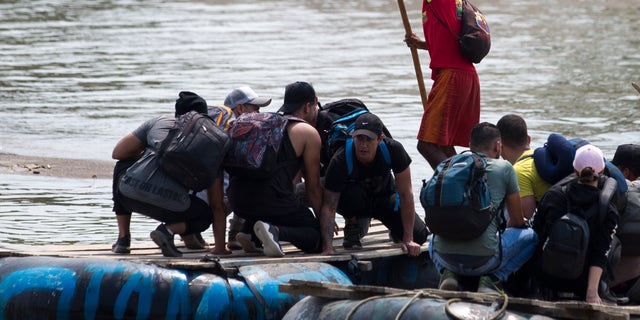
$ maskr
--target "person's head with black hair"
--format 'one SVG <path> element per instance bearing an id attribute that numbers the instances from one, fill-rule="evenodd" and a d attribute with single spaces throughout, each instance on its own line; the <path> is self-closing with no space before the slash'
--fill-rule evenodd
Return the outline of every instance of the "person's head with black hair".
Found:
<path id="1" fill-rule="evenodd" d="M 318 113 L 318 100 L 313 86 L 307 82 L 300 81 L 289 84 L 285 87 L 284 102 L 278 111 L 279 113 L 287 115 L 293 115 L 306 121 L 315 127 Z"/>
<path id="2" fill-rule="evenodd" d="M 636 144 L 622 144 L 617 147 L 613 160 L 611 162 L 618 167 L 623 174 L 624 174 L 625 178 L 632 181 L 640 178 L 640 145 Z"/>
<path id="3" fill-rule="evenodd" d="M 500 157 L 501 147 L 501 136 L 500 131 L 497 126 L 487 122 L 481 122 L 472 129 L 470 136 L 470 149 L 475 152 L 479 152 L 484 154 L 490 158 L 496 158 Z"/>
<path id="4" fill-rule="evenodd" d="M 182 91 L 179 93 L 179 97 L 176 101 L 175 106 L 175 116 L 178 117 L 191 111 L 195 111 L 199 113 L 207 114 L 208 110 L 208 105 L 204 98 L 201 97 L 195 93 L 188 91 Z"/>
<path id="5" fill-rule="evenodd" d="M 496 125 L 500 129 L 502 148 L 502 157 L 514 164 L 522 154 L 525 151 L 530 149 L 530 138 L 525 120 L 521 116 L 514 114 L 507 114 L 498 121 Z"/>

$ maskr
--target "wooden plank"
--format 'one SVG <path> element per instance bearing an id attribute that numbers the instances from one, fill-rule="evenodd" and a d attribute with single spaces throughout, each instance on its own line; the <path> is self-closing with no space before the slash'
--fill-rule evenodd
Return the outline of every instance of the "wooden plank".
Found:
<path id="1" fill-rule="evenodd" d="M 639 312 L 638 307 L 633 310 L 629 310 L 616 306 L 597 305 L 591 304 L 581 301 L 558 301 L 556 302 L 522 298 L 508 297 L 508 309 L 533 314 L 544 315 L 555 318 L 580 319 L 629 319 L 630 312 Z M 445 299 L 457 298 L 481 301 L 484 303 L 491 303 L 497 296 L 473 292 L 466 292 L 446 291 L 435 289 L 423 289 L 423 291 L 440 296 Z"/>
<path id="2" fill-rule="evenodd" d="M 7 248 L 0 249 L 0 257 L 19 256 L 52 256 L 57 257 L 80 258 L 84 257 L 101 258 L 148 263 L 153 263 L 164 267 L 193 270 L 207 270 L 213 267 L 212 262 L 200 261 L 205 257 L 212 256 L 207 249 L 199 250 L 186 249 L 183 243 L 176 239 L 176 247 L 183 252 L 183 257 L 177 258 L 171 258 L 163 257 L 160 250 L 151 240 L 132 244 L 130 254 L 122 255 L 111 253 L 111 244 L 44 245 L 40 246 L 13 245 Z M 287 242 L 282 242 L 282 248 L 286 255 L 281 258 L 271 258 L 258 253 L 246 253 L 241 250 L 236 250 L 230 255 L 222 255 L 218 257 L 223 268 L 235 268 L 247 265 L 273 263 L 322 262 L 331 262 L 348 261 L 352 259 L 363 260 L 401 255 L 405 254 L 401 249 L 399 244 L 395 244 L 389 240 L 387 228 L 377 220 L 373 220 L 368 233 L 362 241 L 364 248 L 360 250 L 346 250 L 342 248 L 343 232 L 334 238 L 335 255 L 328 256 L 313 254 L 305 254 Z M 429 247 L 423 246 L 424 251 Z"/>
<path id="3" fill-rule="evenodd" d="M 395 294 L 399 294 L 409 292 L 406 290 L 380 286 L 354 285 L 347 286 L 333 283 L 323 282 L 317 282 L 292 279 L 288 283 L 279 285 L 279 291 L 284 293 L 306 295 L 311 295 L 319 297 L 337 299 L 353 299 L 358 300 L 365 299 L 372 296 Z"/>

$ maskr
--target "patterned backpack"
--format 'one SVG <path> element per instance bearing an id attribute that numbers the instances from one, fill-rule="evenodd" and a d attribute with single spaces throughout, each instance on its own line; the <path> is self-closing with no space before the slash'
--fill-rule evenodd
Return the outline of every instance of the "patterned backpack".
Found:
<path id="1" fill-rule="evenodd" d="M 287 125 L 289 121 L 299 121 L 303 122 L 305 120 L 290 116 L 286 116 L 275 113 L 259 113 L 255 112 L 243 114 L 232 123 L 229 130 L 229 134 L 231 141 L 231 146 L 224 159 L 223 165 L 225 169 L 231 175 L 254 179 L 266 179 L 282 165 L 278 163 L 277 158 L 278 154 Z"/>

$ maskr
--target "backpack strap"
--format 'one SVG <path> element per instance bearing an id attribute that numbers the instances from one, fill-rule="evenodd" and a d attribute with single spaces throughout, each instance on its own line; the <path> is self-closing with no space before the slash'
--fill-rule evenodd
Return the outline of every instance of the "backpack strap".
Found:
<path id="1" fill-rule="evenodd" d="M 391 160 L 390 153 L 386 144 L 384 140 L 383 140 L 381 144 L 379 145 L 379 149 L 381 150 L 383 158 L 384 159 L 386 164 L 390 166 L 391 164 Z"/>
<path id="2" fill-rule="evenodd" d="M 609 177 L 608 176 L 599 195 L 599 203 L 598 220 L 600 224 L 604 223 L 606 217 L 610 202 L 617 190 L 617 183 L 616 179 Z"/>
<path id="3" fill-rule="evenodd" d="M 296 117 L 292 115 L 283 115 L 287 123 L 284 125 L 284 129 L 282 133 L 284 141 L 285 134 L 291 142 L 290 137 L 288 131 L 287 133 L 287 128 L 290 122 L 297 122 L 308 123 L 307 121 L 301 118 Z M 297 158 L 293 158 L 285 161 L 280 162 L 276 167 L 274 171 L 295 163 L 299 160 Z M 281 141 L 281 146 L 283 142 L 283 141 Z"/>
<path id="4" fill-rule="evenodd" d="M 476 167 L 476 175 L 486 176 L 487 172 L 487 160 L 485 154 L 480 154 L 469 150 L 463 152 L 471 152 L 474 159 L 474 163 Z M 507 221 L 504 215 L 503 211 L 505 204 L 505 199 L 503 198 L 499 205 L 492 210 L 495 219 L 496 216 L 498 219 L 498 230 L 500 234 L 506 229 Z M 528 155 L 523 158 L 532 157 L 532 155 Z"/>
<path id="5" fill-rule="evenodd" d="M 353 148 L 353 137 L 348 137 L 346 141 L 345 149 L 345 153 L 348 173 L 349 177 L 352 174 L 354 165 Z M 384 140 L 379 144 L 378 148 L 381 152 L 383 158 L 385 162 L 388 166 L 391 166 L 391 158 L 389 150 L 387 145 Z M 400 195 L 396 190 L 395 197 L 394 212 L 398 212 L 400 203 Z"/>
<path id="6" fill-rule="evenodd" d="M 364 108 L 360 110 L 356 109 L 355 108 L 355 112 L 351 112 L 337 119 L 332 122 L 332 127 L 338 130 L 333 130 L 333 134 L 329 138 L 329 140 L 333 140 L 338 137 L 340 132 L 342 132 L 347 135 L 354 129 L 355 125 L 355 119 L 361 115 L 370 112 Z M 349 122 L 352 121 L 352 123 L 348 125 L 342 124 L 345 122 Z"/>
<path id="7" fill-rule="evenodd" d="M 177 134 L 181 133 L 179 129 L 181 122 L 190 122 L 188 127 L 185 128 L 181 131 L 186 132 L 191 131 L 193 126 L 194 126 L 196 121 L 189 121 L 194 117 L 200 116 L 204 116 L 210 118 L 208 115 L 202 114 L 195 111 L 191 111 L 179 116 L 175 118 L 175 121 L 173 126 L 169 131 L 167 135 L 163 140 L 157 152 L 158 157 L 162 158 L 166 150 Z"/>
<path id="8" fill-rule="evenodd" d="M 357 109 L 353 110 L 357 112 L 352 112 L 345 115 L 333 121 L 334 124 L 336 124 L 353 120 L 357 118 L 359 116 L 365 113 L 368 113 L 369 111 L 363 108 L 359 110 Z"/>
<path id="9" fill-rule="evenodd" d="M 354 166 L 353 147 L 353 137 L 348 136 L 346 140 L 345 149 L 346 162 L 347 166 L 348 175 L 352 174 Z M 378 148 L 381 152 L 383 158 L 385 162 L 388 166 L 391 166 L 391 158 L 390 153 L 386 144 L 384 140 L 379 144 Z"/>
<path id="10" fill-rule="evenodd" d="M 526 159 L 531 158 L 533 157 L 533 153 L 525 155 L 523 155 L 517 159 L 515 163 L 517 163 L 521 161 Z"/>
<path id="11" fill-rule="evenodd" d="M 567 192 L 568 184 L 569 183 L 562 185 L 561 188 L 562 193 L 564 196 L 566 200 L 567 206 L 566 211 L 568 212 L 572 212 L 572 202 Z M 559 216 L 558 219 L 560 218 Z M 583 216 L 582 214 L 581 216 Z M 555 220 L 554 221 L 555 223 Z"/>
<path id="12" fill-rule="evenodd" d="M 597 220 L 600 225 L 605 221 L 610 202 L 617 190 L 617 181 L 613 178 L 607 177 L 601 190 L 599 194 L 599 203 Z M 572 203 L 569 196 L 567 194 L 567 190 L 568 184 L 564 184 L 561 188 L 562 192 L 565 196 L 567 203 L 567 211 L 571 212 Z"/>
<path id="13" fill-rule="evenodd" d="M 442 168 L 438 175 L 436 182 L 435 189 L 435 201 L 434 205 L 438 207 L 441 206 L 442 184 L 445 175 L 450 168 L 452 163 L 453 157 L 449 157 L 441 163 L 438 167 L 442 166 Z"/>
<path id="14" fill-rule="evenodd" d="M 283 117 L 288 121 L 286 122 L 292 121 L 297 122 L 301 122 L 308 123 L 307 121 L 301 118 L 296 117 L 292 115 L 283 115 Z M 286 125 L 285 126 L 286 128 Z"/>
<path id="15" fill-rule="evenodd" d="M 347 137 L 345 147 L 346 162 L 347 166 L 348 173 L 349 177 L 352 173 L 354 164 L 353 155 L 353 138 L 351 137 Z"/>

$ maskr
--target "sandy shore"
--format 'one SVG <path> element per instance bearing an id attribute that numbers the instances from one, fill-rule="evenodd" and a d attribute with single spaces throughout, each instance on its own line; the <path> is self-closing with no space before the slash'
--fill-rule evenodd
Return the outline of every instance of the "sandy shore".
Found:
<path id="1" fill-rule="evenodd" d="M 49 176 L 68 178 L 90 178 L 111 179 L 115 161 L 90 160 L 70 159 L 25 156 L 5 153 L 0 153 L 0 174 L 23 174 Z"/>

